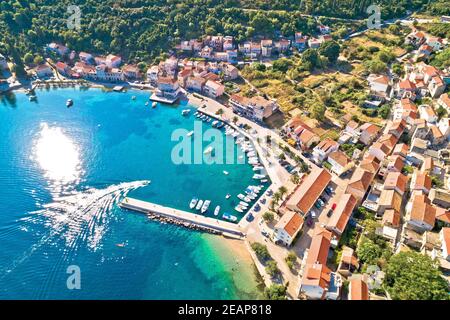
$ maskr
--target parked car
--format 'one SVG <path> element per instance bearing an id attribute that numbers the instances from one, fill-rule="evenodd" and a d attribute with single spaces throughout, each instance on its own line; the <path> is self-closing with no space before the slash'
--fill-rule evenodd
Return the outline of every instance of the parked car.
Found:
<path id="1" fill-rule="evenodd" d="M 334 191 L 332 187 L 327 186 L 325 189 L 325 191 L 329 194 L 333 194 Z"/>
<path id="2" fill-rule="evenodd" d="M 330 209 L 327 213 L 327 217 L 331 217 L 332 213 L 333 213 L 333 209 Z"/>
<path id="3" fill-rule="evenodd" d="M 332 210 L 334 211 L 337 205 L 336 203 L 333 203 L 331 209 Z"/>
<path id="4" fill-rule="evenodd" d="M 250 213 L 249 213 L 246 218 L 247 221 L 250 222 L 254 220 L 254 216 Z"/>
<path id="5" fill-rule="evenodd" d="M 320 209 L 321 208 L 321 204 L 319 202 L 315 202 L 314 205 L 317 209 Z"/>
<path id="6" fill-rule="evenodd" d="M 320 198 L 316 201 L 321 205 L 319 206 L 324 206 L 325 205 L 324 200 L 323 202 Z"/>
<path id="7" fill-rule="evenodd" d="M 307 219 L 306 223 L 308 227 L 312 227 L 313 225 L 314 220 L 312 219 Z"/>
<path id="8" fill-rule="evenodd" d="M 314 220 L 317 216 L 317 215 L 315 211 L 311 210 L 310 214 L 311 212 L 311 216 Z"/>

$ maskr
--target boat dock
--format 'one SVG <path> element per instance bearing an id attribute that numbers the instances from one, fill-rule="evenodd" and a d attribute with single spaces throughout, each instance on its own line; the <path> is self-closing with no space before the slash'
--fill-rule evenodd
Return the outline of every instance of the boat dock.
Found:
<path id="1" fill-rule="evenodd" d="M 236 224 L 208 217 L 198 214 L 180 210 L 133 198 L 126 197 L 126 198 L 118 204 L 122 208 L 131 210 L 147 214 L 155 214 L 171 218 L 204 228 L 217 231 L 223 234 L 227 234 L 241 237 L 245 236 L 242 229 Z"/>

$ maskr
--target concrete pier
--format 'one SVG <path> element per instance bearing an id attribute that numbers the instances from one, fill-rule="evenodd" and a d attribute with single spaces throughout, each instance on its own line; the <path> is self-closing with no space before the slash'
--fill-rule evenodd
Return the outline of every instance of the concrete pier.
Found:
<path id="1" fill-rule="evenodd" d="M 182 221 L 184 221 L 198 226 L 215 230 L 224 233 L 241 237 L 245 236 L 241 228 L 236 224 L 215 219 L 198 214 L 167 207 L 149 202 L 127 197 L 119 205 L 120 207 L 131 210 L 148 214 L 152 213 Z"/>

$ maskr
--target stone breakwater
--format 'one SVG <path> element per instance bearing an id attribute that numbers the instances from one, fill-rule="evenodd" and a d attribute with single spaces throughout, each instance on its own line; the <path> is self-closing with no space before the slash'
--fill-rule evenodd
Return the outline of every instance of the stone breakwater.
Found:
<path id="1" fill-rule="evenodd" d="M 154 213 L 148 213 L 146 216 L 152 220 L 154 220 L 164 224 L 168 223 L 180 226 L 193 230 L 205 232 L 216 235 L 222 235 L 223 233 L 219 231 L 192 223 L 173 218 L 164 216 Z"/>

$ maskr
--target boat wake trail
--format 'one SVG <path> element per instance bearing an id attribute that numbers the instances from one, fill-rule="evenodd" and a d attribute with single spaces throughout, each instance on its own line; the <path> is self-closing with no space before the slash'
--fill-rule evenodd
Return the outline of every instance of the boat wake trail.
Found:
<path id="1" fill-rule="evenodd" d="M 151 181 L 143 180 L 144 181 L 126 182 L 109 186 L 103 189 L 92 188 L 65 196 L 55 197 L 52 203 L 44 205 L 43 209 L 32 212 L 26 218 L 22 219 L 21 224 L 31 225 L 44 225 L 47 230 L 44 235 L 41 236 L 39 241 L 32 246 L 18 258 L 14 260 L 11 266 L 5 270 L 0 271 L 0 280 L 15 269 L 19 265 L 29 258 L 37 249 L 44 245 L 55 245 L 64 242 L 64 250 L 61 250 L 61 257 L 58 262 L 54 265 L 54 269 L 69 259 L 76 252 L 78 248 L 86 247 L 92 251 L 96 251 L 101 245 L 100 243 L 103 236 L 108 229 L 110 221 L 113 221 L 112 209 L 118 202 L 121 198 L 126 196 L 132 190 L 148 185 Z"/>

